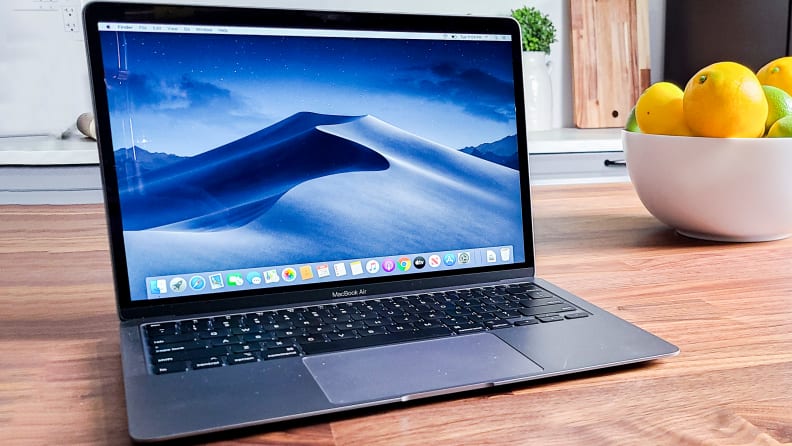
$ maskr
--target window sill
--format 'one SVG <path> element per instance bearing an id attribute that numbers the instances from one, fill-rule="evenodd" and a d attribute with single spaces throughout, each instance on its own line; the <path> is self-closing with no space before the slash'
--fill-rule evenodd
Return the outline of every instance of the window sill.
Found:
<path id="1" fill-rule="evenodd" d="M 75 137 L 60 139 L 50 136 L 32 136 L 30 137 L 0 138 L 0 165 L 21 165 L 44 166 L 71 165 L 95 165 L 99 162 L 96 142 L 85 138 Z M 528 133 L 528 146 L 530 154 L 606 152 L 618 152 L 622 150 L 620 128 L 595 129 L 560 128 Z"/>
<path id="2" fill-rule="evenodd" d="M 75 137 L 60 139 L 53 136 L 27 136 L 24 137 L 0 138 L 0 165 L 35 166 L 82 165 L 95 165 L 99 163 L 98 152 L 96 142 L 87 138 Z"/>
<path id="3" fill-rule="evenodd" d="M 569 153 L 604 152 L 617 152 L 622 151 L 621 136 L 621 128 L 589 129 L 566 128 L 559 128 L 544 131 L 528 132 L 528 149 L 530 154 Z"/>

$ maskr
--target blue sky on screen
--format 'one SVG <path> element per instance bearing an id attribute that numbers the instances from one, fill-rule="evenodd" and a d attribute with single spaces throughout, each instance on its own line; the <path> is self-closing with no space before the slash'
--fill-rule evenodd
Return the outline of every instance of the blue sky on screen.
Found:
<path id="1" fill-rule="evenodd" d="M 262 129 L 299 112 L 345 115 L 371 115 L 419 136 L 456 149 L 494 141 L 516 133 L 510 42 L 303 38 L 287 38 L 264 36 L 231 36 L 104 32 L 102 37 L 115 149 L 136 145 L 150 151 L 189 156 L 204 152 Z"/>

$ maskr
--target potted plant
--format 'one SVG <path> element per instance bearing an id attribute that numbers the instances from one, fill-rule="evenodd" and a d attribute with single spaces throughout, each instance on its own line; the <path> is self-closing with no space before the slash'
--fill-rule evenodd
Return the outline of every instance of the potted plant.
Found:
<path id="1" fill-rule="evenodd" d="M 522 61 L 525 93 L 526 111 L 526 126 L 529 131 L 544 130 L 550 129 L 552 125 L 552 91 L 550 78 L 548 70 L 549 64 L 547 57 L 550 53 L 550 44 L 557 42 L 555 26 L 546 14 L 533 7 L 523 7 L 512 11 L 511 15 L 521 26 L 523 56 Z"/>
<path id="2" fill-rule="evenodd" d="M 557 42 L 555 26 L 546 14 L 542 14 L 539 10 L 533 7 L 523 7 L 512 11 L 512 17 L 519 23 L 522 33 L 522 47 L 523 51 L 540 51 L 550 55 L 550 44 Z"/>

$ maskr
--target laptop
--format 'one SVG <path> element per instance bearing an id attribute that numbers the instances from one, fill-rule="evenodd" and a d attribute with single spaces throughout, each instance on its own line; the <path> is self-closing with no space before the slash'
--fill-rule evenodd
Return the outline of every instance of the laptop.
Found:
<path id="1" fill-rule="evenodd" d="M 139 441 L 164 440 L 424 398 L 657 359 L 677 354 L 677 347 L 535 276 L 535 270 L 519 27 L 511 18 L 492 18 L 155 5 L 96 2 L 83 8 L 120 331 L 120 344 L 130 436 Z"/>

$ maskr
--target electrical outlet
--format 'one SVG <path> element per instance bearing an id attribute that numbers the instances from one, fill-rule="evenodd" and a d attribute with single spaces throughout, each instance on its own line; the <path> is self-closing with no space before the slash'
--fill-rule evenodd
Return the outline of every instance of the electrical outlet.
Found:
<path id="1" fill-rule="evenodd" d="M 70 33 L 77 33 L 81 32 L 80 27 L 79 8 L 72 5 L 63 5 L 61 9 L 63 20 L 64 31 Z"/>
<path id="2" fill-rule="evenodd" d="M 64 32 L 68 34 L 72 40 L 82 40 L 83 36 L 81 13 L 81 7 L 80 0 L 58 0 L 62 17 L 63 27 Z"/>

